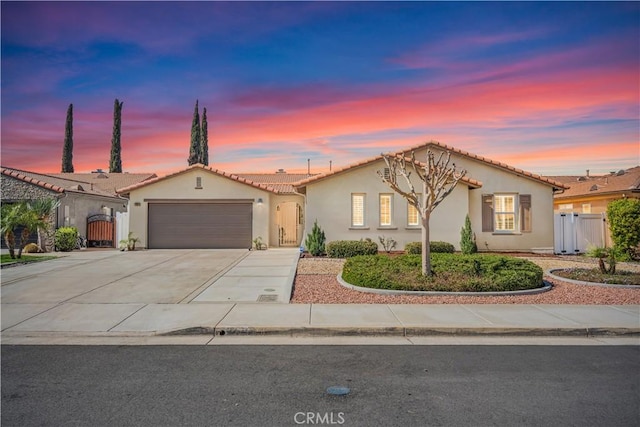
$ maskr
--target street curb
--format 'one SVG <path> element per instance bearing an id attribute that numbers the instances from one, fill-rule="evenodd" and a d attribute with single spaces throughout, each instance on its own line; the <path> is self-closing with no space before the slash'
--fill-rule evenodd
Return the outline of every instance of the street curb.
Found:
<path id="1" fill-rule="evenodd" d="M 183 335 L 212 334 L 218 337 L 229 336 L 299 336 L 316 337 L 339 336 L 390 336 L 401 337 L 424 336 L 553 336 L 582 337 L 605 336 L 640 336 L 640 328 L 608 327 L 601 327 L 587 328 L 583 327 L 571 328 L 483 327 L 431 327 L 409 326 L 349 327 L 259 327 L 245 326 L 243 327 L 234 327 L 216 328 L 212 331 L 208 328 L 192 328 L 157 334 L 166 336 Z"/>

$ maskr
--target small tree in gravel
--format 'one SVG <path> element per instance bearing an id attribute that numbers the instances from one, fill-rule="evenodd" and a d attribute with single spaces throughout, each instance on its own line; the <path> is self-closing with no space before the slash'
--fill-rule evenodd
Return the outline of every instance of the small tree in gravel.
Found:
<path id="1" fill-rule="evenodd" d="M 465 224 L 461 231 L 461 239 L 460 243 L 461 247 L 462 254 L 470 254 L 477 253 L 478 249 L 477 247 L 475 234 L 473 233 L 470 219 L 467 213 L 465 220 Z"/>
<path id="2" fill-rule="evenodd" d="M 325 253 L 325 243 L 326 239 L 324 231 L 319 227 L 316 220 L 314 223 L 311 233 L 308 234 L 305 240 L 305 245 L 309 253 L 314 256 L 318 256 Z"/>

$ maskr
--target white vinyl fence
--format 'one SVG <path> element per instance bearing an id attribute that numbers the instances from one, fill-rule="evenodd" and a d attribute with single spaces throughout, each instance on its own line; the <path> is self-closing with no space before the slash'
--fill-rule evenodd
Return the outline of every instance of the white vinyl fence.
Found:
<path id="1" fill-rule="evenodd" d="M 611 246 L 608 236 L 608 228 L 606 222 L 606 218 L 604 214 L 559 213 L 554 215 L 554 253 L 559 254 L 578 254 L 586 252 L 588 248 L 592 246 L 601 247 Z"/>
<path id="2" fill-rule="evenodd" d="M 128 238 L 129 228 L 129 212 L 117 212 L 116 215 L 116 247 L 120 247 L 119 242 Z"/>

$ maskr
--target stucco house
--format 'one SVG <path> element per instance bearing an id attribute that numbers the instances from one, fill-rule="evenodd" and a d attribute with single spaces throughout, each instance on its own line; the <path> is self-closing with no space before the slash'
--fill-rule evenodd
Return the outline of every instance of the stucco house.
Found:
<path id="1" fill-rule="evenodd" d="M 113 217 L 116 212 L 126 212 L 128 201 L 115 193 L 115 188 L 133 184 L 155 176 L 155 174 L 111 174 L 100 172 L 89 174 L 77 174 L 73 173 L 49 174 L 39 173 L 7 167 L 1 167 L 1 175 L 2 203 L 14 203 L 20 201 L 52 198 L 60 200 L 60 205 L 51 219 L 52 230 L 64 226 L 73 226 L 77 228 L 80 235 L 87 238 L 87 219 L 93 215 L 103 215 Z"/>
<path id="2" fill-rule="evenodd" d="M 555 176 L 550 178 L 563 183 L 569 187 L 565 191 L 558 193 L 554 196 L 554 209 L 556 213 L 567 212 L 589 214 L 597 214 L 606 213 L 607 206 L 611 201 L 622 198 L 640 198 L 640 165 L 626 170 L 621 170 L 605 175 L 590 175 L 588 170 L 584 176 Z"/>
<path id="3" fill-rule="evenodd" d="M 401 250 L 407 243 L 420 240 L 421 234 L 417 212 L 380 180 L 376 172 L 385 168 L 384 158 L 380 155 L 330 172 L 316 175 L 264 174 L 231 174 L 200 165 L 195 165 L 164 177 L 155 178 L 118 190 L 119 194 L 130 198 L 130 231 L 140 238 L 139 245 L 148 248 L 249 248 L 253 239 L 260 237 L 269 247 L 301 245 L 316 219 L 326 233 L 327 241 L 370 238 L 375 241 L 382 235 L 393 238 Z M 456 165 L 467 170 L 467 176 L 434 212 L 430 220 L 431 240 L 447 241 L 459 249 L 460 230 L 468 213 L 481 250 L 500 251 L 532 251 L 553 252 L 553 192 L 568 188 L 561 183 L 436 142 L 430 142 L 406 149 L 405 153 L 415 151 L 418 160 L 425 159 L 427 150 L 436 152 L 449 151 Z"/>

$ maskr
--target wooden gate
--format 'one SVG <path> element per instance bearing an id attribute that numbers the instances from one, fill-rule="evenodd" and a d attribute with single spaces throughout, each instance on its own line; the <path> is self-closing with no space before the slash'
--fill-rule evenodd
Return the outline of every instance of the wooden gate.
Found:
<path id="1" fill-rule="evenodd" d="M 277 217 L 277 222 L 279 233 L 279 246 L 297 246 L 298 242 L 298 234 L 300 223 L 300 210 L 299 205 L 295 202 L 285 202 L 278 205 L 276 209 Z"/>
<path id="2" fill-rule="evenodd" d="M 113 216 L 101 214 L 98 214 L 87 217 L 87 247 L 115 247 L 115 225 Z"/>

